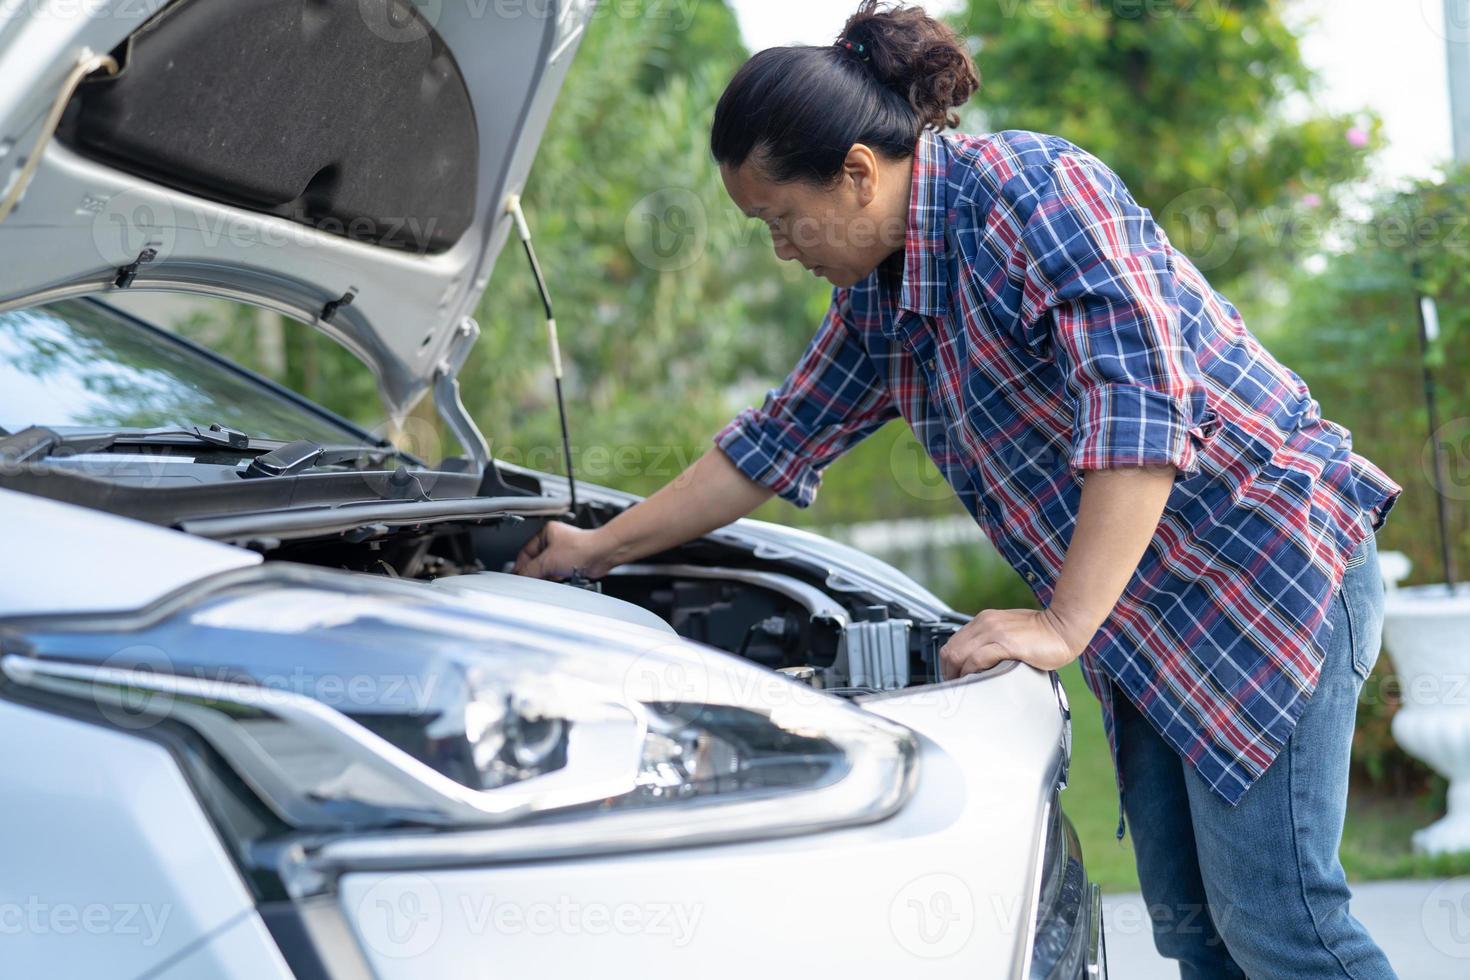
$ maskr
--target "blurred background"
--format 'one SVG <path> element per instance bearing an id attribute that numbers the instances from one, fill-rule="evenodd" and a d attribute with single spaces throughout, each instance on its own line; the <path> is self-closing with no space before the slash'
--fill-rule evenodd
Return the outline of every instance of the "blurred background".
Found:
<path id="1" fill-rule="evenodd" d="M 1326 415 L 1352 430 L 1356 447 L 1407 488 L 1380 537 L 1380 549 L 1402 551 L 1414 562 L 1410 581 L 1433 579 L 1441 567 L 1430 446 L 1445 448 L 1450 542 L 1462 569 L 1470 565 L 1470 168 L 1454 166 L 1445 36 L 1450 33 L 1440 0 L 973 0 L 927 4 L 970 39 L 985 85 L 963 114 L 963 132 L 1029 128 L 1063 135 L 1109 163 L 1276 355 L 1306 379 Z M 704 451 L 718 427 L 781 380 L 820 321 L 831 294 L 799 268 L 776 262 L 764 226 L 741 215 L 726 198 L 706 145 L 712 109 L 726 81 L 752 50 L 780 43 L 832 43 L 856 0 L 613 0 L 602 5 L 575 64 L 524 197 L 561 325 L 578 478 L 643 494 L 658 488 Z M 830 467 L 816 505 L 805 511 L 774 501 L 755 516 L 822 530 L 896 562 L 964 611 L 1034 604 L 1028 588 L 999 560 L 903 426 L 894 422 Z M 465 400 L 501 460 L 561 472 L 559 433 L 539 305 L 524 263 L 507 247 L 478 313 L 485 334 L 462 376 Z M 1414 855 L 1408 833 L 1444 811 L 1444 782 L 1395 747 L 1388 726 L 1401 698 L 1386 655 L 1363 691 L 1343 863 L 1354 880 L 1470 873 L 1470 860 Z M 181 331 L 359 421 L 386 432 L 372 377 L 341 348 L 312 331 L 248 309 L 202 314 L 193 308 L 179 311 Z M 1073 699 L 1076 753 L 1067 807 L 1082 834 L 1090 872 L 1108 891 L 1137 890 L 1130 845 L 1113 840 L 1117 796 L 1096 705 L 1074 666 L 1064 674 Z M 1417 296 L 1437 297 L 1441 330 L 1428 355 L 1439 384 L 1441 428 L 1432 434 L 1424 402 Z M 424 404 L 402 433 L 428 459 L 458 451 Z"/>

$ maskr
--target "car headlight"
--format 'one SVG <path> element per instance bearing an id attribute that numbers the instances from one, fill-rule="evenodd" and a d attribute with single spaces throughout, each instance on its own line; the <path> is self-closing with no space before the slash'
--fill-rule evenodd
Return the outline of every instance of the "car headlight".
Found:
<path id="1" fill-rule="evenodd" d="M 398 855 L 418 827 L 420 849 L 471 848 L 480 861 L 797 833 L 879 820 L 901 807 L 915 780 L 916 746 L 910 731 L 720 652 L 644 630 L 535 621 L 546 609 L 508 604 L 504 619 L 412 585 L 321 570 L 277 566 L 241 575 L 136 617 L 25 623 L 0 664 L 7 696 L 81 702 L 117 726 L 144 733 L 154 726 L 180 726 L 204 741 L 286 826 L 309 832 L 391 830 Z M 340 846 L 384 846 L 348 837 Z"/>
<path id="2" fill-rule="evenodd" d="M 1106 959 L 1103 943 L 1100 889 L 1087 881 L 1076 830 L 1060 808 L 1058 794 L 1054 793 L 1048 803 L 1042 848 L 1032 946 L 1027 975 L 1029 980 L 1083 980 L 1106 977 Z"/>

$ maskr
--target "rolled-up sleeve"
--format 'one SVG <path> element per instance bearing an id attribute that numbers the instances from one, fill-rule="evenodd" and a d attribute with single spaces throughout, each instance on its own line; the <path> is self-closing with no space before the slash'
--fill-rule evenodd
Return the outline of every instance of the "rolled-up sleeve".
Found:
<path id="1" fill-rule="evenodd" d="M 1218 422 L 1208 403 L 1207 387 L 1183 329 L 1171 249 L 1150 213 L 1135 202 L 1116 176 L 1091 158 L 1060 155 L 1037 190 L 1038 200 L 1021 233 L 1020 249 L 1025 271 L 1022 321 L 1055 355 L 1064 375 L 1074 418 L 1070 463 L 1073 472 L 1154 465 L 1173 465 L 1183 477 L 1198 472 L 1197 452 L 1213 434 Z"/>
<path id="2" fill-rule="evenodd" d="M 769 391 L 761 407 L 744 409 L 715 436 L 714 442 L 745 475 L 801 508 L 814 502 L 824 468 L 858 442 L 900 414 L 888 389 L 850 325 L 849 290 L 834 289 L 832 302 L 822 324 L 795 367 L 780 386 Z"/>

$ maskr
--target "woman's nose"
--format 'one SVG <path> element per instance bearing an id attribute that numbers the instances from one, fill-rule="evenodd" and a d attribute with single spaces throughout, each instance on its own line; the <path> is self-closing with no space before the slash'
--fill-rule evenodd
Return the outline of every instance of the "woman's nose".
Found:
<path id="1" fill-rule="evenodd" d="M 775 253 L 778 259 L 784 261 L 791 261 L 799 257 L 799 251 L 792 245 L 790 241 L 783 238 L 773 238 L 773 245 Z"/>

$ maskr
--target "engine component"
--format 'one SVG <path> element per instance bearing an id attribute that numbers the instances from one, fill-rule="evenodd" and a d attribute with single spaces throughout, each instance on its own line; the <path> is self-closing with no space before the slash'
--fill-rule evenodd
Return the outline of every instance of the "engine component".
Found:
<path id="1" fill-rule="evenodd" d="M 844 674 L 852 687 L 891 690 L 906 687 L 910 680 L 909 638 L 912 622 L 907 619 L 889 619 L 887 606 L 868 606 L 860 613 L 859 620 L 850 624 L 845 634 L 842 649 L 833 670 Z"/>

